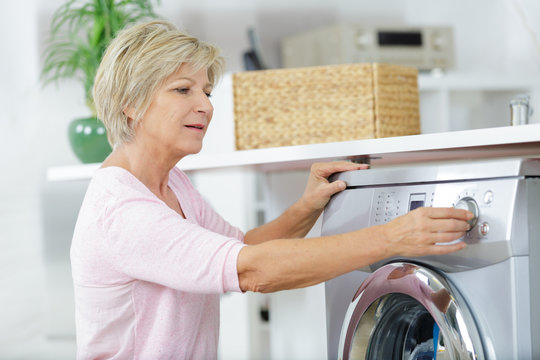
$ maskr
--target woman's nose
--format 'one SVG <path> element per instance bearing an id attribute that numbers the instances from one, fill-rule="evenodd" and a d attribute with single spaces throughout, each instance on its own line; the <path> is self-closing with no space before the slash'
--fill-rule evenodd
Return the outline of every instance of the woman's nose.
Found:
<path id="1" fill-rule="evenodd" d="M 199 95 L 198 100 L 197 110 L 198 112 L 211 113 L 213 110 L 213 106 L 208 95 L 204 92 L 203 92 Z"/>

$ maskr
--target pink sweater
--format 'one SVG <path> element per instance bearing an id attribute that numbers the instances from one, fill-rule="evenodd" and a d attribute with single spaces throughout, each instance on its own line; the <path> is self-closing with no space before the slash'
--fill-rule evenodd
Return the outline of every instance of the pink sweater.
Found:
<path id="1" fill-rule="evenodd" d="M 180 201 L 186 220 L 171 209 L 131 174 L 122 168 L 110 167 L 98 170 L 90 183 L 77 220 L 71 248 L 71 258 L 76 308 L 77 359 L 215 359 L 217 355 L 219 324 L 219 294 L 229 291 L 240 291 L 236 266 L 238 253 L 244 245 L 242 232 L 228 224 L 208 205 L 194 188 L 185 174 L 175 168 L 170 173 L 169 185 Z"/>

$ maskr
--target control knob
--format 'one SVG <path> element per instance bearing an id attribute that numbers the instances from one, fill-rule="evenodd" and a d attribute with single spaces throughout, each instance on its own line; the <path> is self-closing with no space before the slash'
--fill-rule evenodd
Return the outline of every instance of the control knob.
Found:
<path id="1" fill-rule="evenodd" d="M 468 221 L 470 227 L 469 231 L 477 224 L 479 215 L 479 208 L 477 202 L 471 197 L 464 197 L 459 200 L 454 207 L 454 208 L 467 210 L 473 213 L 473 218 Z"/>

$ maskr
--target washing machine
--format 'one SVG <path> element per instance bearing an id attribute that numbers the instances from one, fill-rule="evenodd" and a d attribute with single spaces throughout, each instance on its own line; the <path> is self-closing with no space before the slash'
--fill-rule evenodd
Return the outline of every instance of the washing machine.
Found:
<path id="1" fill-rule="evenodd" d="M 540 159 L 499 159 L 383 168 L 346 172 L 334 175 L 333 179 L 345 180 L 348 188 L 332 198 L 323 214 L 322 235 L 337 234 L 386 223 L 418 207 L 457 207 L 471 210 L 475 215 L 472 228 L 461 240 L 469 245 L 459 252 L 446 255 L 411 258 L 390 258 L 346 274 L 325 283 L 328 359 L 487 359 L 491 360 L 526 359 L 540 359 Z"/>

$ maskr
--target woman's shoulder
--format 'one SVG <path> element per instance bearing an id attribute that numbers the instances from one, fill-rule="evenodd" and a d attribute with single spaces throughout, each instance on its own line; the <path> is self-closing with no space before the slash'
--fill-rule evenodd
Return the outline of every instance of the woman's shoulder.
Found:
<path id="1" fill-rule="evenodd" d="M 151 193 L 146 186 L 139 181 L 136 177 L 127 170 L 123 168 L 114 166 L 105 167 L 99 168 L 94 174 L 91 181 L 90 186 L 103 193 L 107 193 L 116 198 L 120 198 L 133 196 L 135 194 L 142 194 L 151 195 Z"/>
<path id="2" fill-rule="evenodd" d="M 169 180 L 173 185 L 179 189 L 190 190 L 194 190 L 194 186 L 191 181 L 189 177 L 181 170 L 176 166 L 171 169 L 171 170 L 169 174 Z"/>
<path id="3" fill-rule="evenodd" d="M 92 182 L 93 182 L 105 185 L 111 185 L 126 184 L 128 185 L 133 184 L 136 179 L 129 171 L 121 167 L 115 166 L 108 166 L 106 167 L 102 167 L 96 170 L 92 178 Z"/>

